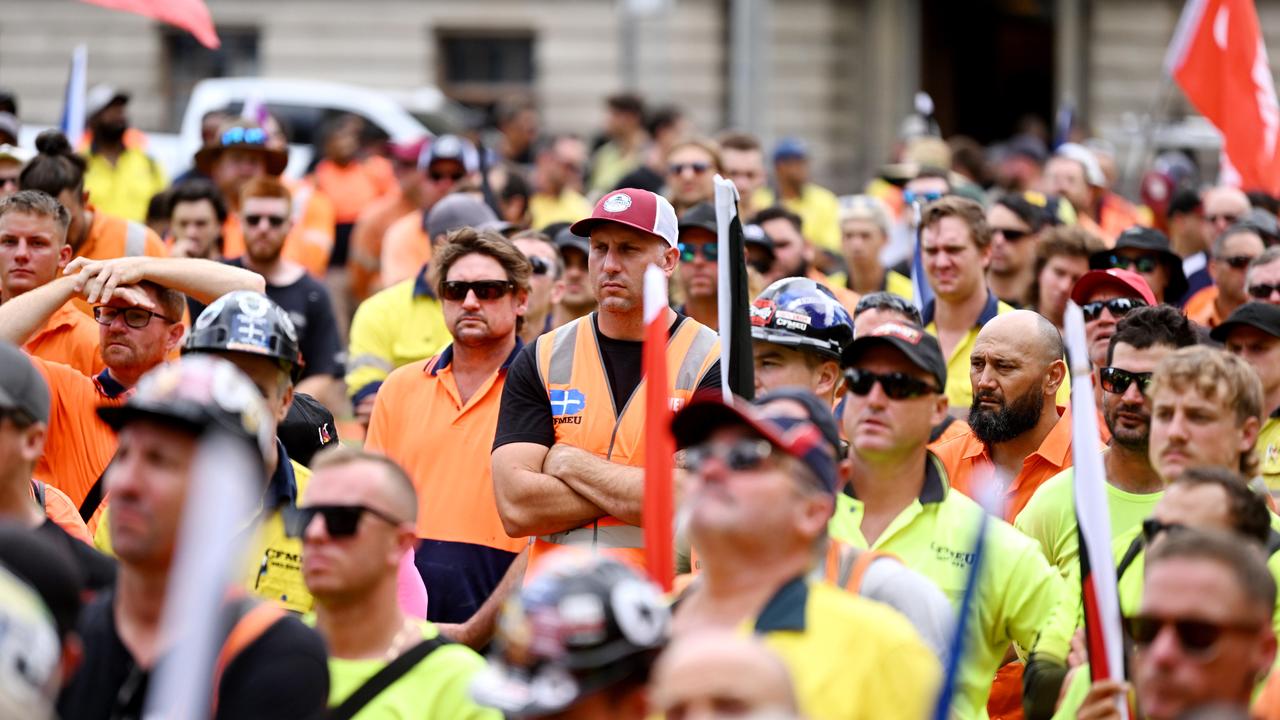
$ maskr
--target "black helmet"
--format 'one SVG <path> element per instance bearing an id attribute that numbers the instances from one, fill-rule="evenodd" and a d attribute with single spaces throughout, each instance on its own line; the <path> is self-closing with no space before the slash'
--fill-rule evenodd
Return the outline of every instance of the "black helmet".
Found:
<path id="1" fill-rule="evenodd" d="M 151 419 L 170 426 L 178 426 L 199 435 L 213 429 L 225 431 L 250 443 L 265 459 L 274 451 L 274 422 L 257 387 L 232 362 L 212 356 L 195 356 L 161 365 L 144 374 L 125 404 L 98 407 L 98 413 L 102 420 L 117 431 L 135 420 Z"/>
<path id="2" fill-rule="evenodd" d="M 276 360 L 297 382 L 303 368 L 297 331 L 287 312 L 264 294 L 248 291 L 235 291 L 222 296 L 205 308 L 195 321 L 185 344 L 184 352 L 238 352 L 266 357 Z"/>
<path id="3" fill-rule="evenodd" d="M 790 277 L 776 281 L 765 289 L 754 301 L 751 308 L 752 339 L 785 346 L 811 350 L 831 359 L 840 360 L 843 351 L 852 343 L 854 334 L 852 317 L 825 285 L 804 277 Z"/>
<path id="4" fill-rule="evenodd" d="M 544 715 L 562 711 L 584 696 L 631 679 L 647 680 L 648 672 L 669 636 L 670 612 L 658 588 L 634 570 L 619 561 L 573 549 L 562 549 L 547 557 L 517 598 L 510 599 L 503 611 L 487 668 L 474 679 L 471 692 L 478 703 L 502 710 L 506 715 L 517 717 Z"/>

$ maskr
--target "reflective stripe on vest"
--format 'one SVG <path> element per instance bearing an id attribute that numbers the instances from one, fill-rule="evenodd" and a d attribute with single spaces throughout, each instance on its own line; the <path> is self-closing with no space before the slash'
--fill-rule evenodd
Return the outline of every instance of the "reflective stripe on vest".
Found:
<path id="1" fill-rule="evenodd" d="M 601 526 L 594 525 L 538 537 L 544 542 L 560 545 L 591 548 L 600 547 L 623 549 L 643 549 L 643 528 L 626 524 Z"/>
<path id="2" fill-rule="evenodd" d="M 146 247 L 146 226 L 134 221 L 127 221 L 126 226 L 124 252 L 124 256 L 140 256 L 144 255 Z"/>

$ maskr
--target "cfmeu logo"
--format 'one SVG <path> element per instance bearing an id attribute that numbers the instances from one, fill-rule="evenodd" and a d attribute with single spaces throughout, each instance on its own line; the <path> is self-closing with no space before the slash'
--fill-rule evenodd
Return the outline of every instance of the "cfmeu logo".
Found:
<path id="1" fill-rule="evenodd" d="M 555 424 L 566 423 L 581 424 L 581 414 L 585 407 L 585 396 L 580 390 L 573 388 L 567 389 L 549 389 L 549 402 Z"/>

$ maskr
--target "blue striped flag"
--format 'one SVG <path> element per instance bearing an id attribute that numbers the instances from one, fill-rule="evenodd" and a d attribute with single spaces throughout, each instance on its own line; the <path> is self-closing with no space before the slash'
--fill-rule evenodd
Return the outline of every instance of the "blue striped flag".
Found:
<path id="1" fill-rule="evenodd" d="M 922 250 L 921 203 L 913 202 L 911 209 L 915 223 L 914 242 L 910 272 L 914 295 L 913 299 L 916 306 L 923 315 L 925 307 L 933 301 L 934 295 L 931 287 L 928 283 L 923 267 Z"/>

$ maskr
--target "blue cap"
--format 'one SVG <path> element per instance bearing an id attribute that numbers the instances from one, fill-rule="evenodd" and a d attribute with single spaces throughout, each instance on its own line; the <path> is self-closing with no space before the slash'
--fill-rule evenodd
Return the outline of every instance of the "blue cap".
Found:
<path id="1" fill-rule="evenodd" d="M 775 148 L 773 159 L 775 163 L 783 160 L 798 159 L 807 159 L 809 154 L 807 146 L 802 139 L 791 137 L 780 139 Z"/>

